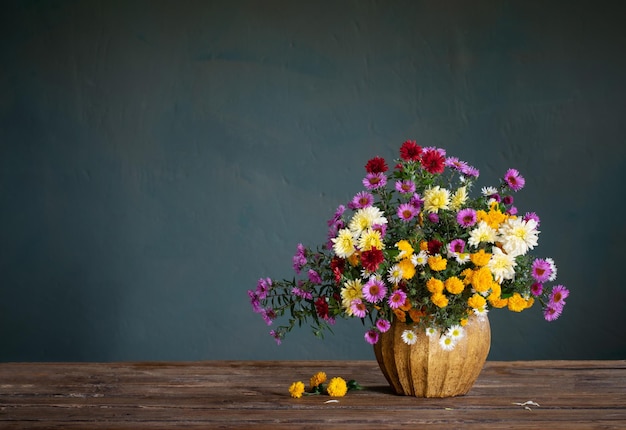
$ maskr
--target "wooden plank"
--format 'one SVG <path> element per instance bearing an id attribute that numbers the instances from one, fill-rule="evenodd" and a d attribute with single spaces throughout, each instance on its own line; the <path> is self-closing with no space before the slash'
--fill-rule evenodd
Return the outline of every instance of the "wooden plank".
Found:
<path id="1" fill-rule="evenodd" d="M 467 396 L 444 399 L 423 399 L 394 395 L 388 386 L 375 361 L 218 361 L 214 362 L 142 363 L 0 363 L 0 428 L 248 428 L 312 428 L 340 426 L 344 428 L 394 428 L 408 424 L 428 424 L 433 428 L 626 428 L 626 361 L 575 361 L 487 362 L 475 386 Z M 335 403 L 326 403 L 328 396 L 306 396 L 300 399 L 291 399 L 286 391 L 289 384 L 297 379 L 305 382 L 316 371 L 325 371 L 328 375 L 355 379 L 367 389 L 350 393 Z M 523 403 L 529 399 L 542 405 L 528 410 L 513 403 Z"/>

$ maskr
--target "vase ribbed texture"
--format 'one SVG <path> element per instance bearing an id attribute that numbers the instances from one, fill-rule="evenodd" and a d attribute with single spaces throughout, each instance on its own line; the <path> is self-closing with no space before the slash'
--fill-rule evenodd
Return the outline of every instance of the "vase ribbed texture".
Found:
<path id="1" fill-rule="evenodd" d="M 396 321 L 387 332 L 381 334 L 378 343 L 374 345 L 375 355 L 384 376 L 397 394 L 421 397 L 452 397 L 466 394 L 473 386 L 483 367 L 489 352 L 491 336 L 488 317 L 472 317 L 466 326 L 464 336 L 451 351 L 443 350 L 439 344 L 439 334 L 429 337 L 423 332 L 418 333 L 418 341 L 412 345 L 406 344 L 401 338 L 402 332 L 412 326 Z"/>

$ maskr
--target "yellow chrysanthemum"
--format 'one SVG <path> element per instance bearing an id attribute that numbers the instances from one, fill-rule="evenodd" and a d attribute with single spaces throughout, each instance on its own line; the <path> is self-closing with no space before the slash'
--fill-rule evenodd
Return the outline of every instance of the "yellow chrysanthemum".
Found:
<path id="1" fill-rule="evenodd" d="M 430 256 L 428 259 L 428 264 L 432 271 L 441 271 L 446 269 L 447 264 L 447 260 L 441 257 L 441 255 L 436 255 L 434 256 Z"/>
<path id="2" fill-rule="evenodd" d="M 508 214 L 502 213 L 496 205 L 492 205 L 492 206 L 489 212 L 485 212 L 484 210 L 480 210 L 476 213 L 478 221 L 484 221 L 492 228 L 497 230 L 502 223 L 508 218 Z"/>
<path id="3" fill-rule="evenodd" d="M 491 298 L 491 295 L 489 298 L 489 302 L 493 308 L 503 308 L 507 306 L 508 304 L 508 298 L 505 299 L 501 298 Z"/>
<path id="4" fill-rule="evenodd" d="M 412 279 L 415 275 L 416 271 L 414 266 L 410 259 L 404 259 L 398 263 L 399 266 L 402 272 L 402 277 L 405 279 Z"/>
<path id="5" fill-rule="evenodd" d="M 362 283 L 360 278 L 358 278 L 353 280 L 349 280 L 344 283 L 344 286 L 341 291 L 342 305 L 346 311 L 348 315 L 352 316 L 352 312 L 350 306 L 353 300 L 362 298 Z"/>
<path id="6" fill-rule="evenodd" d="M 462 205 L 466 202 L 468 197 L 467 195 L 467 191 L 466 186 L 461 186 L 463 187 L 458 188 L 456 192 L 453 195 L 450 202 L 450 209 L 455 210 L 456 210 L 460 209 Z"/>
<path id="7" fill-rule="evenodd" d="M 468 299 L 468 306 L 474 309 L 478 309 L 482 308 L 486 305 L 486 301 L 484 297 L 477 293 L 473 295 Z"/>
<path id="8" fill-rule="evenodd" d="M 407 240 L 402 240 L 397 243 L 396 242 L 396 247 L 401 251 L 396 258 L 399 260 L 406 258 L 410 258 L 413 253 L 414 253 L 414 249 L 413 248 Z"/>
<path id="9" fill-rule="evenodd" d="M 520 312 L 527 308 L 527 302 L 520 294 L 516 292 L 509 298 L 508 303 L 508 309 L 515 312 Z"/>
<path id="10" fill-rule="evenodd" d="M 321 371 L 313 375 L 310 379 L 310 388 L 312 389 L 323 383 L 327 381 L 327 376 L 325 372 Z"/>
<path id="11" fill-rule="evenodd" d="M 440 210 L 449 209 L 450 201 L 450 192 L 446 189 L 438 186 L 434 186 L 429 188 L 425 190 L 424 195 L 424 210 L 430 213 L 436 213 Z"/>
<path id="12" fill-rule="evenodd" d="M 444 289 L 444 283 L 440 280 L 435 278 L 431 278 L 426 282 L 426 286 L 429 292 L 433 294 L 442 293 Z"/>
<path id="13" fill-rule="evenodd" d="M 292 383 L 289 388 L 289 392 L 292 398 L 301 398 L 305 390 L 304 382 L 298 381 L 293 383 Z"/>
<path id="14" fill-rule="evenodd" d="M 445 288 L 449 293 L 454 294 L 459 294 L 464 291 L 465 286 L 462 281 L 458 278 L 454 276 L 447 279 L 444 284 L 445 284 Z"/>
<path id="15" fill-rule="evenodd" d="M 369 228 L 368 227 L 361 235 L 359 239 L 358 248 L 362 251 L 368 251 L 372 249 L 383 249 L 384 245 L 383 244 L 382 237 L 380 231 Z"/>
<path id="16" fill-rule="evenodd" d="M 471 284 L 471 282 L 472 276 L 474 272 L 472 269 L 468 268 L 469 269 L 466 269 L 461 272 L 461 276 L 465 277 L 464 278 L 463 281 L 465 285 L 467 285 Z"/>
<path id="17" fill-rule="evenodd" d="M 344 397 L 347 392 L 347 383 L 343 378 L 339 377 L 335 377 L 330 380 L 327 389 L 328 395 L 332 397 Z"/>
<path id="18" fill-rule="evenodd" d="M 354 238 L 352 232 L 348 229 L 340 229 L 337 237 L 332 239 L 333 245 L 333 250 L 336 255 L 341 258 L 347 258 L 354 254 L 355 250 L 355 243 Z"/>
<path id="19" fill-rule="evenodd" d="M 491 254 L 484 251 L 484 249 L 480 249 L 478 252 L 471 254 L 470 259 L 472 263 L 476 266 L 480 267 L 484 266 L 488 264 L 491 257 Z"/>
<path id="20" fill-rule="evenodd" d="M 482 267 L 479 269 L 475 270 L 472 276 L 472 285 L 477 292 L 482 293 L 486 292 L 492 287 L 493 281 L 493 277 L 491 271 L 486 267 Z"/>
<path id="21" fill-rule="evenodd" d="M 448 305 L 449 301 L 447 297 L 444 294 L 440 293 L 436 293 L 431 296 L 431 302 L 440 308 L 446 307 Z"/>
<path id="22" fill-rule="evenodd" d="M 464 327 L 468 324 L 468 319 L 466 318 L 462 319 L 461 318 L 460 324 L 463 328 Z"/>

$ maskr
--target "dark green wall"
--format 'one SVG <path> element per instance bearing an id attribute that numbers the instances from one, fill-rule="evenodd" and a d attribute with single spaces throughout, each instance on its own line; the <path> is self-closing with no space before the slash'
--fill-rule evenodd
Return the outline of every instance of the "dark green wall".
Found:
<path id="1" fill-rule="evenodd" d="M 518 207 L 538 212 L 542 220 L 538 255 L 556 259 L 560 281 L 572 290 L 564 316 L 552 324 L 543 321 L 538 308 L 519 314 L 493 310 L 491 359 L 626 358 L 626 341 L 623 333 L 625 224 L 626 38 L 619 2 L 453 1 L 13 1 L 3 3 L 0 29 L 0 360 L 147 360 L 341 358 L 374 359 L 359 322 L 338 323 L 336 335 L 319 342 L 305 329 L 292 333 L 279 348 L 267 334 L 268 328 L 250 309 L 246 292 L 260 276 L 291 277 L 291 258 L 299 241 L 312 246 L 326 240 L 326 219 L 359 189 L 365 161 L 376 154 L 392 159 L 402 141 L 415 138 L 420 144 L 441 146 L 480 168 L 482 185 L 493 184 L 508 167 L 516 167 L 527 177 L 527 186 L 517 199 Z"/>

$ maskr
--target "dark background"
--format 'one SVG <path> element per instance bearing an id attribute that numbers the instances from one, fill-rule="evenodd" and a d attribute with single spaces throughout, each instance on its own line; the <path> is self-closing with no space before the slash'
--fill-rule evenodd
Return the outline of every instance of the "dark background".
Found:
<path id="1" fill-rule="evenodd" d="M 360 189 L 364 163 L 376 154 L 393 160 L 403 140 L 414 139 L 424 146 L 439 146 L 482 170 L 479 186 L 495 184 L 508 167 L 518 168 L 527 180 L 526 188 L 515 197 L 520 211 L 536 211 L 542 219 L 538 256 L 555 258 L 559 278 L 572 292 L 561 320 L 544 322 L 538 306 L 521 314 L 492 310 L 492 348 L 489 359 L 626 359 L 624 328 L 625 168 L 626 33 L 621 2 L 493 1 L 3 1 L 0 33 L 0 361 L 45 360 L 374 359 L 359 321 L 338 321 L 335 334 L 319 342 L 306 327 L 294 332 L 277 348 L 260 316 L 252 313 L 246 293 L 260 277 L 292 277 L 291 260 L 298 242 L 314 246 L 326 240 L 326 219 Z"/>

